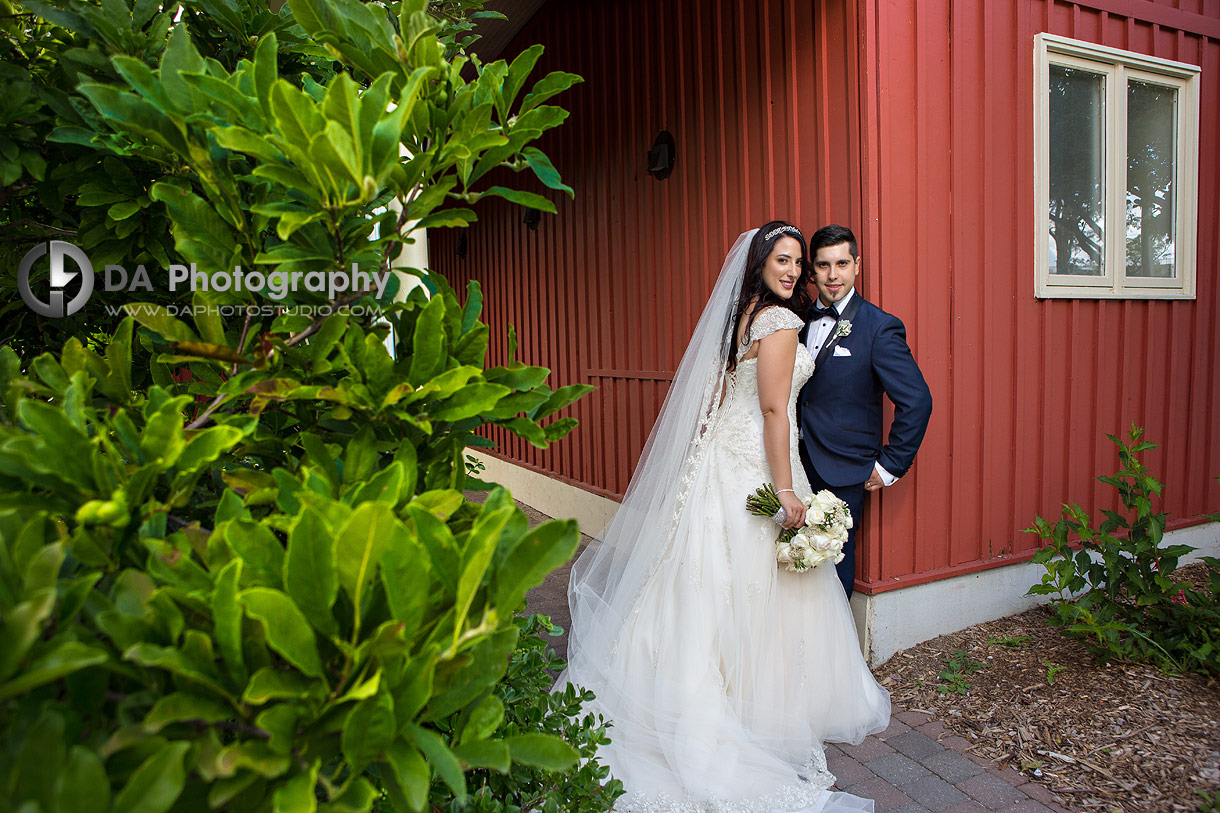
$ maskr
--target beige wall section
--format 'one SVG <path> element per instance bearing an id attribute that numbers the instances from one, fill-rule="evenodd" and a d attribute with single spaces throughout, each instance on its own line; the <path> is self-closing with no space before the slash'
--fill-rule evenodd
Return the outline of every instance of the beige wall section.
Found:
<path id="1" fill-rule="evenodd" d="M 619 503 L 498 458 L 468 448 L 467 453 L 479 460 L 487 469 L 482 475 L 483 479 L 501 484 L 510 490 L 514 498 L 552 518 L 573 518 L 578 521 L 583 533 L 593 536 L 601 531 L 617 511 Z"/>
<path id="2" fill-rule="evenodd" d="M 422 284 L 419 277 L 401 270 L 405 268 L 429 269 L 429 250 L 426 228 L 410 234 L 411 243 L 403 243 L 397 255 L 391 262 L 391 269 L 399 278 L 401 285 L 394 301 L 400 302 L 404 300 L 411 289 Z M 401 213 L 401 203 L 396 197 L 388 204 L 388 208 Z M 406 225 L 408 229 L 419 221 L 413 221 Z"/>
<path id="3" fill-rule="evenodd" d="M 880 665 L 900 650 L 923 641 L 977 624 L 1022 612 L 1049 601 L 1049 597 L 1024 595 L 1029 587 L 1040 582 L 1046 568 L 1030 561 L 869 596 L 858 594 L 852 596 L 852 607 L 861 636 L 861 644 L 872 666 Z M 1206 555 L 1220 556 L 1220 523 L 1208 523 L 1165 533 L 1165 544 L 1188 544 L 1198 549 L 1182 560 L 1183 565 Z"/>

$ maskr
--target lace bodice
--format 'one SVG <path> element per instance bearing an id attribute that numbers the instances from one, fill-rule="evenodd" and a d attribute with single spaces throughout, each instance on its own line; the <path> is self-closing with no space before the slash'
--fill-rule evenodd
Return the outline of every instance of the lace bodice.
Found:
<path id="1" fill-rule="evenodd" d="M 758 341 L 779 330 L 788 329 L 801 329 L 804 325 L 803 320 L 790 310 L 782 307 L 773 306 L 765 309 L 757 314 L 750 328 L 749 335 L 743 339 L 738 349 L 738 359 L 743 355 L 754 341 Z"/>
<path id="2" fill-rule="evenodd" d="M 725 395 L 716 418 L 713 433 L 728 453 L 749 462 L 749 468 L 756 468 L 760 462 L 768 469 L 762 435 L 763 422 L 759 401 L 757 370 L 757 356 L 739 362 L 734 372 L 728 377 Z M 804 480 L 798 453 L 796 404 L 801 388 L 814 372 L 814 360 L 803 343 L 798 343 L 788 404 L 791 462 L 795 482 Z M 738 358 L 745 354 L 753 343 L 779 330 L 800 329 L 804 324 L 800 317 L 785 308 L 771 307 L 758 314 L 749 332 L 738 348 Z M 766 482 L 771 479 L 770 472 L 766 471 Z"/>

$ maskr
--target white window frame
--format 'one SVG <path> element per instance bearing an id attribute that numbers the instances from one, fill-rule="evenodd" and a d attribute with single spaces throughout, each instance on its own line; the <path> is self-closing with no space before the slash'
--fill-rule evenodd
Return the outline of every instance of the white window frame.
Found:
<path id="1" fill-rule="evenodd" d="M 1199 141 L 1199 66 L 1168 60 L 1041 32 L 1034 37 L 1034 141 L 1036 296 L 1042 298 L 1195 299 Z M 1049 118 L 1049 74 L 1051 65 L 1078 68 L 1105 76 L 1104 164 L 1106 200 L 1104 272 L 1102 276 L 1050 274 L 1048 250 L 1050 125 Z M 1170 278 L 1127 277 L 1125 225 L 1127 177 L 1126 143 L 1128 79 L 1177 89 L 1177 172 L 1175 254 L 1176 277 Z"/>

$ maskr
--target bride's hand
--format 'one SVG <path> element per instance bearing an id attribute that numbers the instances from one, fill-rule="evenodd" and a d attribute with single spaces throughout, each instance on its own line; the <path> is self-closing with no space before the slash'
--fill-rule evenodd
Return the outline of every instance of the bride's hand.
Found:
<path id="1" fill-rule="evenodd" d="M 786 491 L 778 495 L 779 501 L 785 512 L 785 521 L 782 527 L 789 529 L 802 527 L 805 522 L 806 506 L 794 493 Z"/>

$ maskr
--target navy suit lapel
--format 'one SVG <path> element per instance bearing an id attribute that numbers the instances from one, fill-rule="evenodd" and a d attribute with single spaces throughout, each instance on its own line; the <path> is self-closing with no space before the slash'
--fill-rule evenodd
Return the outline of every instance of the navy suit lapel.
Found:
<path id="1" fill-rule="evenodd" d="M 852 321 L 861 308 L 863 301 L 861 296 L 857 291 L 836 321 L 828 340 L 823 346 L 816 357 L 814 376 L 824 367 L 824 362 L 830 357 L 834 347 L 838 344 L 840 338 L 837 334 L 839 324 Z"/>

